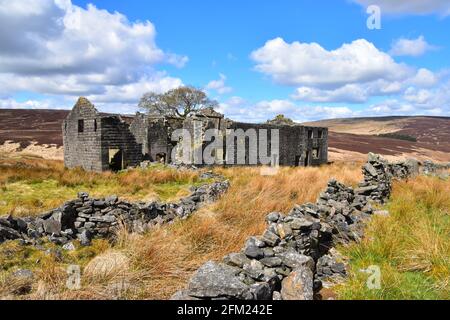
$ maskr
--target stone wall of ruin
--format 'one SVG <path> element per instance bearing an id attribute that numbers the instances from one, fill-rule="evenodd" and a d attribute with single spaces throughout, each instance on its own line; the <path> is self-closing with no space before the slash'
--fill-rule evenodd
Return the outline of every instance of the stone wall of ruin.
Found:
<path id="1" fill-rule="evenodd" d="M 271 129 L 279 129 L 279 165 L 284 166 L 292 166 L 317 165 L 326 164 L 328 161 L 328 130 L 324 128 L 297 126 L 278 126 L 267 124 L 252 124 L 246 123 L 234 122 L 228 127 L 235 130 L 240 129 L 246 131 L 252 128 L 258 130 L 263 129 L 267 130 L 268 144 L 267 151 L 270 152 L 271 140 Z M 246 148 L 247 158 L 251 149 L 246 138 Z M 236 164 L 237 151 L 235 150 L 234 155 L 227 155 L 227 159 L 233 156 Z M 258 142 L 253 148 L 259 148 L 260 135 L 258 133 Z M 309 138 L 308 131 L 312 131 L 312 138 Z M 317 155 L 314 157 L 314 149 L 317 149 Z M 258 165 L 261 164 L 260 159 L 258 159 Z M 322 133 L 319 135 L 319 130 Z M 306 163 L 306 158 L 308 158 Z"/>
<path id="2" fill-rule="evenodd" d="M 232 164 L 249 165 L 256 163 L 249 158 L 252 153 L 257 155 L 256 165 L 271 164 L 267 159 L 261 159 L 258 152 L 260 147 L 261 135 L 260 129 L 267 130 L 268 143 L 266 148 L 266 158 L 270 158 L 272 142 L 271 129 L 279 129 L 279 153 L 272 162 L 284 166 L 311 166 L 325 164 L 328 160 L 328 130 L 324 128 L 265 124 L 255 124 L 235 122 L 216 116 L 206 117 L 202 116 L 189 118 L 184 120 L 172 118 L 149 118 L 143 114 L 137 114 L 131 124 L 126 123 L 120 116 L 98 114 L 94 106 L 85 98 L 80 98 L 72 111 L 63 124 L 63 136 L 65 152 L 65 163 L 68 168 L 80 167 L 89 171 L 101 171 L 110 170 L 111 153 L 120 150 L 123 159 L 120 169 L 137 166 L 144 160 L 172 163 L 176 159 L 171 159 L 172 150 L 177 142 L 171 142 L 171 135 L 174 130 L 183 128 L 189 131 L 193 140 L 197 137 L 203 140 L 197 141 L 192 141 L 194 153 L 197 157 L 192 156 L 192 162 L 197 165 L 203 164 L 203 154 L 210 141 L 204 141 L 204 132 L 209 129 L 218 129 L 221 134 L 220 138 L 223 142 L 223 147 L 213 151 L 217 164 Z M 234 139 L 235 146 L 234 151 L 227 150 L 227 129 L 246 131 L 250 129 L 255 129 L 257 136 L 254 144 L 250 142 L 249 137 L 245 138 L 245 161 L 238 161 L 238 139 Z M 78 132 L 79 120 L 83 121 L 83 132 Z"/>
<path id="3" fill-rule="evenodd" d="M 103 170 L 110 170 L 109 165 L 110 149 L 118 149 L 122 151 L 123 155 L 123 168 L 138 166 L 143 160 L 142 148 L 142 144 L 137 143 L 135 136 L 131 132 L 128 124 L 122 121 L 117 117 L 105 117 L 101 119 L 101 145 L 102 167 Z"/>
<path id="4" fill-rule="evenodd" d="M 94 107 L 88 100 L 80 98 L 68 117 L 64 121 L 62 126 L 64 150 L 64 160 L 66 167 L 71 168 L 80 167 L 88 171 L 102 171 L 101 152 L 101 146 L 100 117 L 97 111 Z M 79 120 L 83 120 L 84 132 L 78 132 Z"/>

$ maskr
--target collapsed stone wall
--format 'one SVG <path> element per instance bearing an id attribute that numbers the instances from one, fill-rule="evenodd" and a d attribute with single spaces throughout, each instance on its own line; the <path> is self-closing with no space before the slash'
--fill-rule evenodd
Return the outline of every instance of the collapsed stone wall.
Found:
<path id="1" fill-rule="evenodd" d="M 127 228 L 128 231 L 141 233 L 146 231 L 154 225 L 168 223 L 177 218 L 185 218 L 198 209 L 203 204 L 214 201 L 229 188 L 229 181 L 217 181 L 211 184 L 193 188 L 191 194 L 175 203 L 165 203 L 155 202 L 145 203 L 141 202 L 133 203 L 121 200 L 116 195 L 100 199 L 90 198 L 88 193 L 80 192 L 77 199 L 66 202 L 60 207 L 37 217 L 15 218 L 11 216 L 5 217 L 0 217 L 0 243 L 9 240 L 21 239 L 24 244 L 33 244 L 45 237 L 50 241 L 62 245 L 76 239 L 80 240 L 82 245 L 90 245 L 92 238 L 106 238 L 113 239 L 117 231 L 121 226 Z"/>
<path id="2" fill-rule="evenodd" d="M 335 259 L 333 247 L 337 244 L 361 240 L 365 221 L 375 213 L 374 204 L 386 202 L 390 195 L 392 186 L 392 179 L 404 179 L 418 174 L 418 162 L 411 160 L 399 163 L 388 163 L 377 155 L 369 154 L 368 162 L 362 167 L 364 179 L 355 190 L 333 179 L 329 182 L 325 191 L 321 193 L 316 203 L 297 205 L 286 215 L 276 212 L 270 213 L 267 217 L 268 227 L 262 236 L 250 237 L 241 252 L 228 254 L 221 262 L 209 261 L 198 269 L 190 280 L 186 289 L 178 292 L 171 298 L 177 300 L 208 299 L 288 300 L 312 300 L 321 289 L 325 280 L 337 276 L 346 276 L 345 264 Z"/>
<path id="3" fill-rule="evenodd" d="M 422 172 L 427 175 L 431 175 L 438 174 L 443 171 L 450 169 L 450 163 L 446 164 L 437 164 L 431 161 L 425 161 L 423 164 L 423 168 Z"/>

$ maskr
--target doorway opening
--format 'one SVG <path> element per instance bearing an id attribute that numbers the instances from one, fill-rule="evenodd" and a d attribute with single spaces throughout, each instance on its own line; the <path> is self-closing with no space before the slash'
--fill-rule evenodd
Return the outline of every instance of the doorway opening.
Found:
<path id="1" fill-rule="evenodd" d="M 109 166 L 110 170 L 115 172 L 123 170 L 123 151 L 120 149 L 109 149 Z"/>
<path id="2" fill-rule="evenodd" d="M 158 153 L 156 156 L 156 162 L 164 164 L 166 163 L 166 159 L 167 157 L 165 153 Z"/>
<path id="3" fill-rule="evenodd" d="M 304 166 L 306 167 L 310 165 L 310 151 L 306 151 L 305 157 L 304 160 Z"/>

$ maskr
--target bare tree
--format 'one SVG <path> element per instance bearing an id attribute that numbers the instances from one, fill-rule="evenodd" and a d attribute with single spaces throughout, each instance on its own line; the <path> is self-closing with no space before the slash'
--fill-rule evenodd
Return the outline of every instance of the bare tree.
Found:
<path id="1" fill-rule="evenodd" d="M 151 92 L 144 94 L 139 103 L 139 107 L 142 109 L 147 110 L 150 116 L 170 116 L 174 117 L 185 118 L 191 114 L 207 108 L 214 108 L 218 106 L 217 102 L 208 98 L 206 94 L 199 89 L 189 86 L 185 86 L 174 89 L 162 94 L 158 94 Z"/>

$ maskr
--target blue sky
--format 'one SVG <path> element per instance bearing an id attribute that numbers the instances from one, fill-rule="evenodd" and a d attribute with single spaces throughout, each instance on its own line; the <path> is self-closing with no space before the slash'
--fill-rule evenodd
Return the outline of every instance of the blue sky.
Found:
<path id="1" fill-rule="evenodd" d="M 281 112 L 298 121 L 335 117 L 426 114 L 450 116 L 449 42 L 446 30 L 450 30 L 450 2 L 441 0 L 378 1 L 354 0 L 317 1 L 301 0 L 261 1 L 251 0 L 239 1 L 171 0 L 135 1 L 22 0 L 12 1 L 0 0 L 0 27 L 8 32 L 0 34 L 0 108 L 71 108 L 79 95 L 88 96 L 101 111 L 133 113 L 142 94 L 148 91 L 162 92 L 181 85 L 193 85 L 203 89 L 213 98 L 220 102 L 220 110 L 233 119 L 254 122 L 263 121 Z M 381 29 L 371 30 L 367 27 L 367 6 L 374 3 L 381 9 Z"/>

